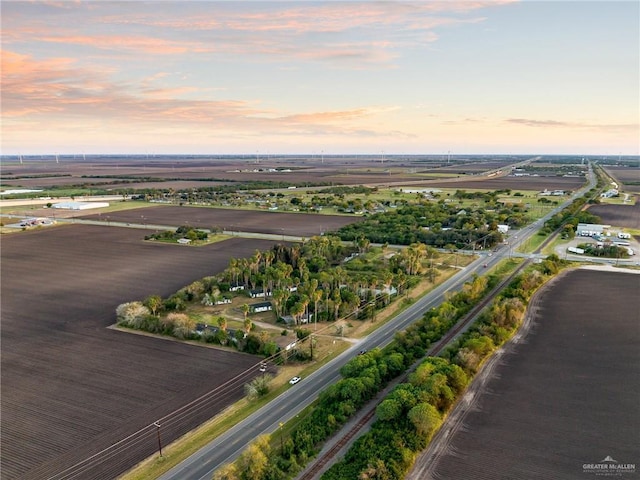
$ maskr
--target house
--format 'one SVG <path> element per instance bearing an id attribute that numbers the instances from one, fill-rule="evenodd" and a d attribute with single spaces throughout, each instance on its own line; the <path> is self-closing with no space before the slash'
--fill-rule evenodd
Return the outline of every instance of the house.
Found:
<path id="1" fill-rule="evenodd" d="M 230 286 L 229 290 L 232 292 L 241 291 L 245 289 L 244 285 L 238 284 L 233 284 L 235 285 L 230 285 Z"/>
<path id="2" fill-rule="evenodd" d="M 205 331 L 206 332 L 210 332 L 215 333 L 220 329 L 217 327 L 206 324 L 201 323 L 197 323 L 195 329 L 195 333 L 198 335 L 203 335 Z"/>
<path id="3" fill-rule="evenodd" d="M 285 325 L 290 326 L 297 324 L 293 316 L 289 315 L 285 315 L 281 317 L 280 318 L 280 319 Z M 315 314 L 309 313 L 308 314 L 304 314 L 300 316 L 299 322 L 302 324 L 312 323 L 313 319 L 313 315 Z"/>
<path id="4" fill-rule="evenodd" d="M 274 341 L 281 351 L 282 350 L 288 351 L 296 347 L 297 343 L 297 341 L 298 340 L 289 338 L 286 336 L 281 336 L 276 338 L 275 337 Z"/>
<path id="5" fill-rule="evenodd" d="M 260 289 L 254 289 L 256 290 L 251 290 L 249 291 L 249 295 L 253 298 L 265 298 L 266 296 L 270 296 L 271 292 L 267 290 L 266 295 L 264 290 Z"/>
<path id="6" fill-rule="evenodd" d="M 271 311 L 272 307 L 271 302 L 259 302 L 261 303 L 257 303 L 249 305 L 250 311 L 252 313 L 261 313 L 267 311 Z"/>

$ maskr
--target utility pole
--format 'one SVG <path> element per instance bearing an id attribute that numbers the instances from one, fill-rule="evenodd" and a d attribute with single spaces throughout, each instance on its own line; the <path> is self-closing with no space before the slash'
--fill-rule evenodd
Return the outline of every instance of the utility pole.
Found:
<path id="1" fill-rule="evenodd" d="M 162 448 L 160 432 L 160 425 L 159 421 L 157 421 L 153 423 L 155 424 L 153 425 L 157 427 L 157 436 L 159 452 L 159 456 L 162 457 Z"/>
<path id="2" fill-rule="evenodd" d="M 283 443 L 283 425 L 284 425 L 281 421 L 279 424 L 280 433 L 281 447 L 281 454 L 284 450 Z"/>

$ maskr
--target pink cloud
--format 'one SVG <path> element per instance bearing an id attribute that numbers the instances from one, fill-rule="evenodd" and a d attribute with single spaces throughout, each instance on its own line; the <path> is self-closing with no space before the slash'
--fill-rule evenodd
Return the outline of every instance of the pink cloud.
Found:
<path id="1" fill-rule="evenodd" d="M 120 30 L 143 26 L 154 30 L 158 34 L 140 35 L 78 35 L 62 32 L 40 35 L 40 40 L 53 43 L 64 43 L 134 53 L 174 55 L 188 52 L 253 55 L 265 58 L 274 56 L 317 61 L 338 61 L 344 66 L 350 64 L 357 68 L 364 64 L 384 65 L 393 61 L 399 53 L 390 51 L 409 45 L 422 45 L 436 41 L 438 37 L 434 29 L 463 23 L 480 22 L 485 19 L 459 16 L 487 6 L 511 2 L 505 1 L 472 2 L 414 2 L 404 3 L 364 2 L 360 3 L 328 2 L 321 4 L 273 4 L 266 10 L 257 3 L 255 8 L 227 8 L 230 4 L 207 4 L 195 14 L 185 7 L 184 15 L 163 16 L 162 12 L 155 15 L 133 11 L 127 15 L 102 15 L 91 20 L 99 25 L 110 25 Z M 183 40 L 181 31 L 188 31 L 192 39 L 188 42 Z"/>
<path id="2" fill-rule="evenodd" d="M 504 121 L 508 123 L 522 125 L 529 127 L 540 128 L 559 128 L 582 129 L 589 129 L 613 131 L 624 130 L 636 130 L 640 127 L 637 123 L 625 124 L 596 124 L 592 123 L 570 122 L 554 120 L 542 120 L 518 118 L 511 118 Z"/>
<path id="3" fill-rule="evenodd" d="M 239 100 L 183 99 L 182 95 L 198 91 L 191 87 L 169 88 L 164 89 L 147 87 L 138 89 L 112 82 L 107 75 L 76 67 L 73 60 L 64 58 L 41 61 L 13 52 L 2 52 L 3 118 L 11 122 L 26 122 L 44 125 L 47 130 L 65 128 L 64 125 L 78 125 L 82 118 L 87 125 L 97 122 L 112 125 L 112 128 L 169 129 L 180 131 L 192 129 L 213 132 L 231 131 L 245 135 L 273 134 L 300 135 L 364 135 L 383 134 L 385 132 L 363 127 L 358 120 L 386 111 L 379 108 L 365 108 L 335 111 L 307 112 L 283 115 L 279 112 L 260 108 L 255 103 Z"/>
<path id="4" fill-rule="evenodd" d="M 311 123 L 332 123 L 337 121 L 341 121 L 357 119 L 366 116 L 371 115 L 370 111 L 366 109 L 353 109 L 355 110 L 338 111 L 318 112 L 306 114 L 299 114 L 280 117 L 280 120 L 287 122 L 300 123 L 304 124 Z"/>
<path id="5" fill-rule="evenodd" d="M 51 43 L 62 43 L 72 45 L 88 46 L 99 49 L 107 50 L 128 51 L 140 53 L 156 55 L 161 54 L 165 55 L 168 54 L 172 55 L 190 52 L 202 52 L 207 51 L 206 47 L 200 43 L 172 41 L 152 37 L 134 36 L 109 35 L 89 36 L 78 36 L 51 35 L 40 37 L 38 40 Z"/>
<path id="6" fill-rule="evenodd" d="M 207 115 L 212 118 L 222 114 L 243 116 L 262 112 L 245 102 L 233 101 L 185 101 L 177 96 L 192 90 L 189 86 L 178 89 L 146 89 L 142 91 L 136 91 L 110 81 L 105 74 L 97 74 L 90 70 L 75 67 L 74 61 L 68 58 L 52 59 L 38 61 L 28 56 L 4 51 L 2 55 L 3 116 L 9 117 L 35 113 L 44 114 L 54 111 L 69 115 L 103 116 L 111 118 L 116 117 L 138 119 L 147 117 L 179 115 L 182 119 L 188 119 L 190 111 L 193 118 L 199 119 Z"/>

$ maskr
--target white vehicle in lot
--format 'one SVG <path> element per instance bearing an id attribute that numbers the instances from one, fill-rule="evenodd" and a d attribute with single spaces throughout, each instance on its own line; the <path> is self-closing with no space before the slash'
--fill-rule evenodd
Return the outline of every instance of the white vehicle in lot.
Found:
<path id="1" fill-rule="evenodd" d="M 289 382 L 291 385 L 295 385 L 297 383 L 301 380 L 301 378 L 297 376 L 294 376 L 293 378 L 289 380 Z"/>

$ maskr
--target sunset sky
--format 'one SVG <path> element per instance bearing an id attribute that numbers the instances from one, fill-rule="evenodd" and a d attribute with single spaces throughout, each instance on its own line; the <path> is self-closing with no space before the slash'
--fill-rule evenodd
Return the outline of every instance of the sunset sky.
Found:
<path id="1" fill-rule="evenodd" d="M 228 1 L 2 1 L 1 154 L 86 153 L 229 153 L 266 155 L 280 153 L 374 153 L 437 154 L 485 153 L 638 154 L 640 133 L 640 1 L 468 1 L 464 2 Z"/>

